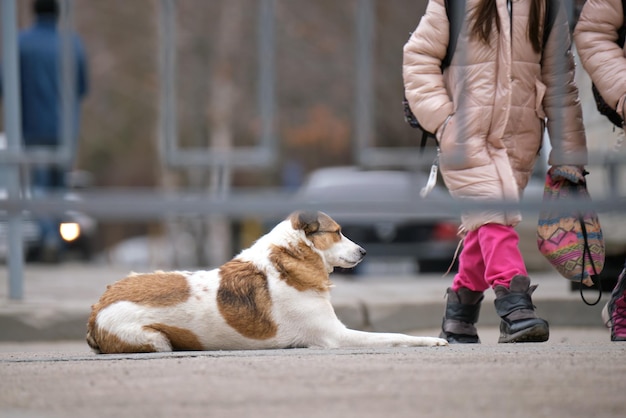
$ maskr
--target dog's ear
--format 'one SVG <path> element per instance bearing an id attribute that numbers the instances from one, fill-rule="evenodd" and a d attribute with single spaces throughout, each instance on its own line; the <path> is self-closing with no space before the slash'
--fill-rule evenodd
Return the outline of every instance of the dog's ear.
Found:
<path id="1" fill-rule="evenodd" d="M 293 213 L 290 216 L 291 223 L 293 228 L 297 230 L 303 230 L 307 236 L 318 231 L 320 226 L 319 219 L 319 212 L 309 212 L 299 211 Z"/>

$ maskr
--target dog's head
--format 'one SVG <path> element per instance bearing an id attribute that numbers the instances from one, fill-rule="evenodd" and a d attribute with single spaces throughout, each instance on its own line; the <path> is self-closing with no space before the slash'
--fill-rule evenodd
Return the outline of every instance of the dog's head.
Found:
<path id="1" fill-rule="evenodd" d="M 328 215 L 322 212 L 308 212 L 298 211 L 291 214 L 289 218 L 291 225 L 295 230 L 303 232 L 307 240 L 322 256 L 329 271 L 336 267 L 346 268 L 350 268 L 354 267 L 361 262 L 366 253 L 364 249 L 347 238 L 342 234 L 340 225 L 336 222 Z"/>

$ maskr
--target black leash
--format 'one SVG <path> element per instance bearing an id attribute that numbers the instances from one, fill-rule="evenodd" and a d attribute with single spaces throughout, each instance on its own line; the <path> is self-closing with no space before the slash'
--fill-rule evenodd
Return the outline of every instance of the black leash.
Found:
<path id="1" fill-rule="evenodd" d="M 597 305 L 601 299 L 602 295 L 602 289 L 601 280 L 594 264 L 589 246 L 588 240 L 588 236 L 583 216 L 579 214 L 578 220 L 579 220 L 584 241 L 584 245 L 582 257 L 582 267 L 579 290 L 581 298 L 586 305 L 591 306 Z M 598 296 L 595 302 L 592 303 L 588 302 L 583 293 L 583 283 L 585 271 L 585 259 L 587 255 L 588 255 L 594 274 L 592 281 L 596 284 L 599 290 Z M 597 282 L 593 279 L 597 277 Z"/>

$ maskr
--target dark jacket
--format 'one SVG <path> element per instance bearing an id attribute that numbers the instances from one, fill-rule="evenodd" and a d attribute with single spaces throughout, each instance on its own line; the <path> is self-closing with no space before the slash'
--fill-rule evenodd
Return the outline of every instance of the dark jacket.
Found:
<path id="1" fill-rule="evenodd" d="M 22 132 L 25 145 L 59 145 L 61 132 L 61 59 L 62 33 L 57 30 L 56 20 L 52 17 L 39 16 L 34 25 L 20 33 L 18 43 L 20 66 L 22 118 Z M 75 63 L 76 85 L 75 97 L 71 100 L 74 107 L 74 119 L 72 123 L 72 139 L 75 140 L 79 130 L 80 110 L 79 105 L 82 98 L 86 95 L 88 88 L 86 61 L 84 48 L 80 39 L 76 34 L 72 34 L 73 58 Z M 0 93 L 2 87 L 0 79 Z"/>

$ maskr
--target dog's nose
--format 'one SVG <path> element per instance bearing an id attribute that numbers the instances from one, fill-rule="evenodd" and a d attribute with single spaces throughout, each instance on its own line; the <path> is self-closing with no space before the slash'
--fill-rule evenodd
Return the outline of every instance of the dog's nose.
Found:
<path id="1" fill-rule="evenodd" d="M 366 250 L 364 248 L 360 247 L 359 248 L 359 252 L 362 258 L 363 257 L 366 255 Z"/>

